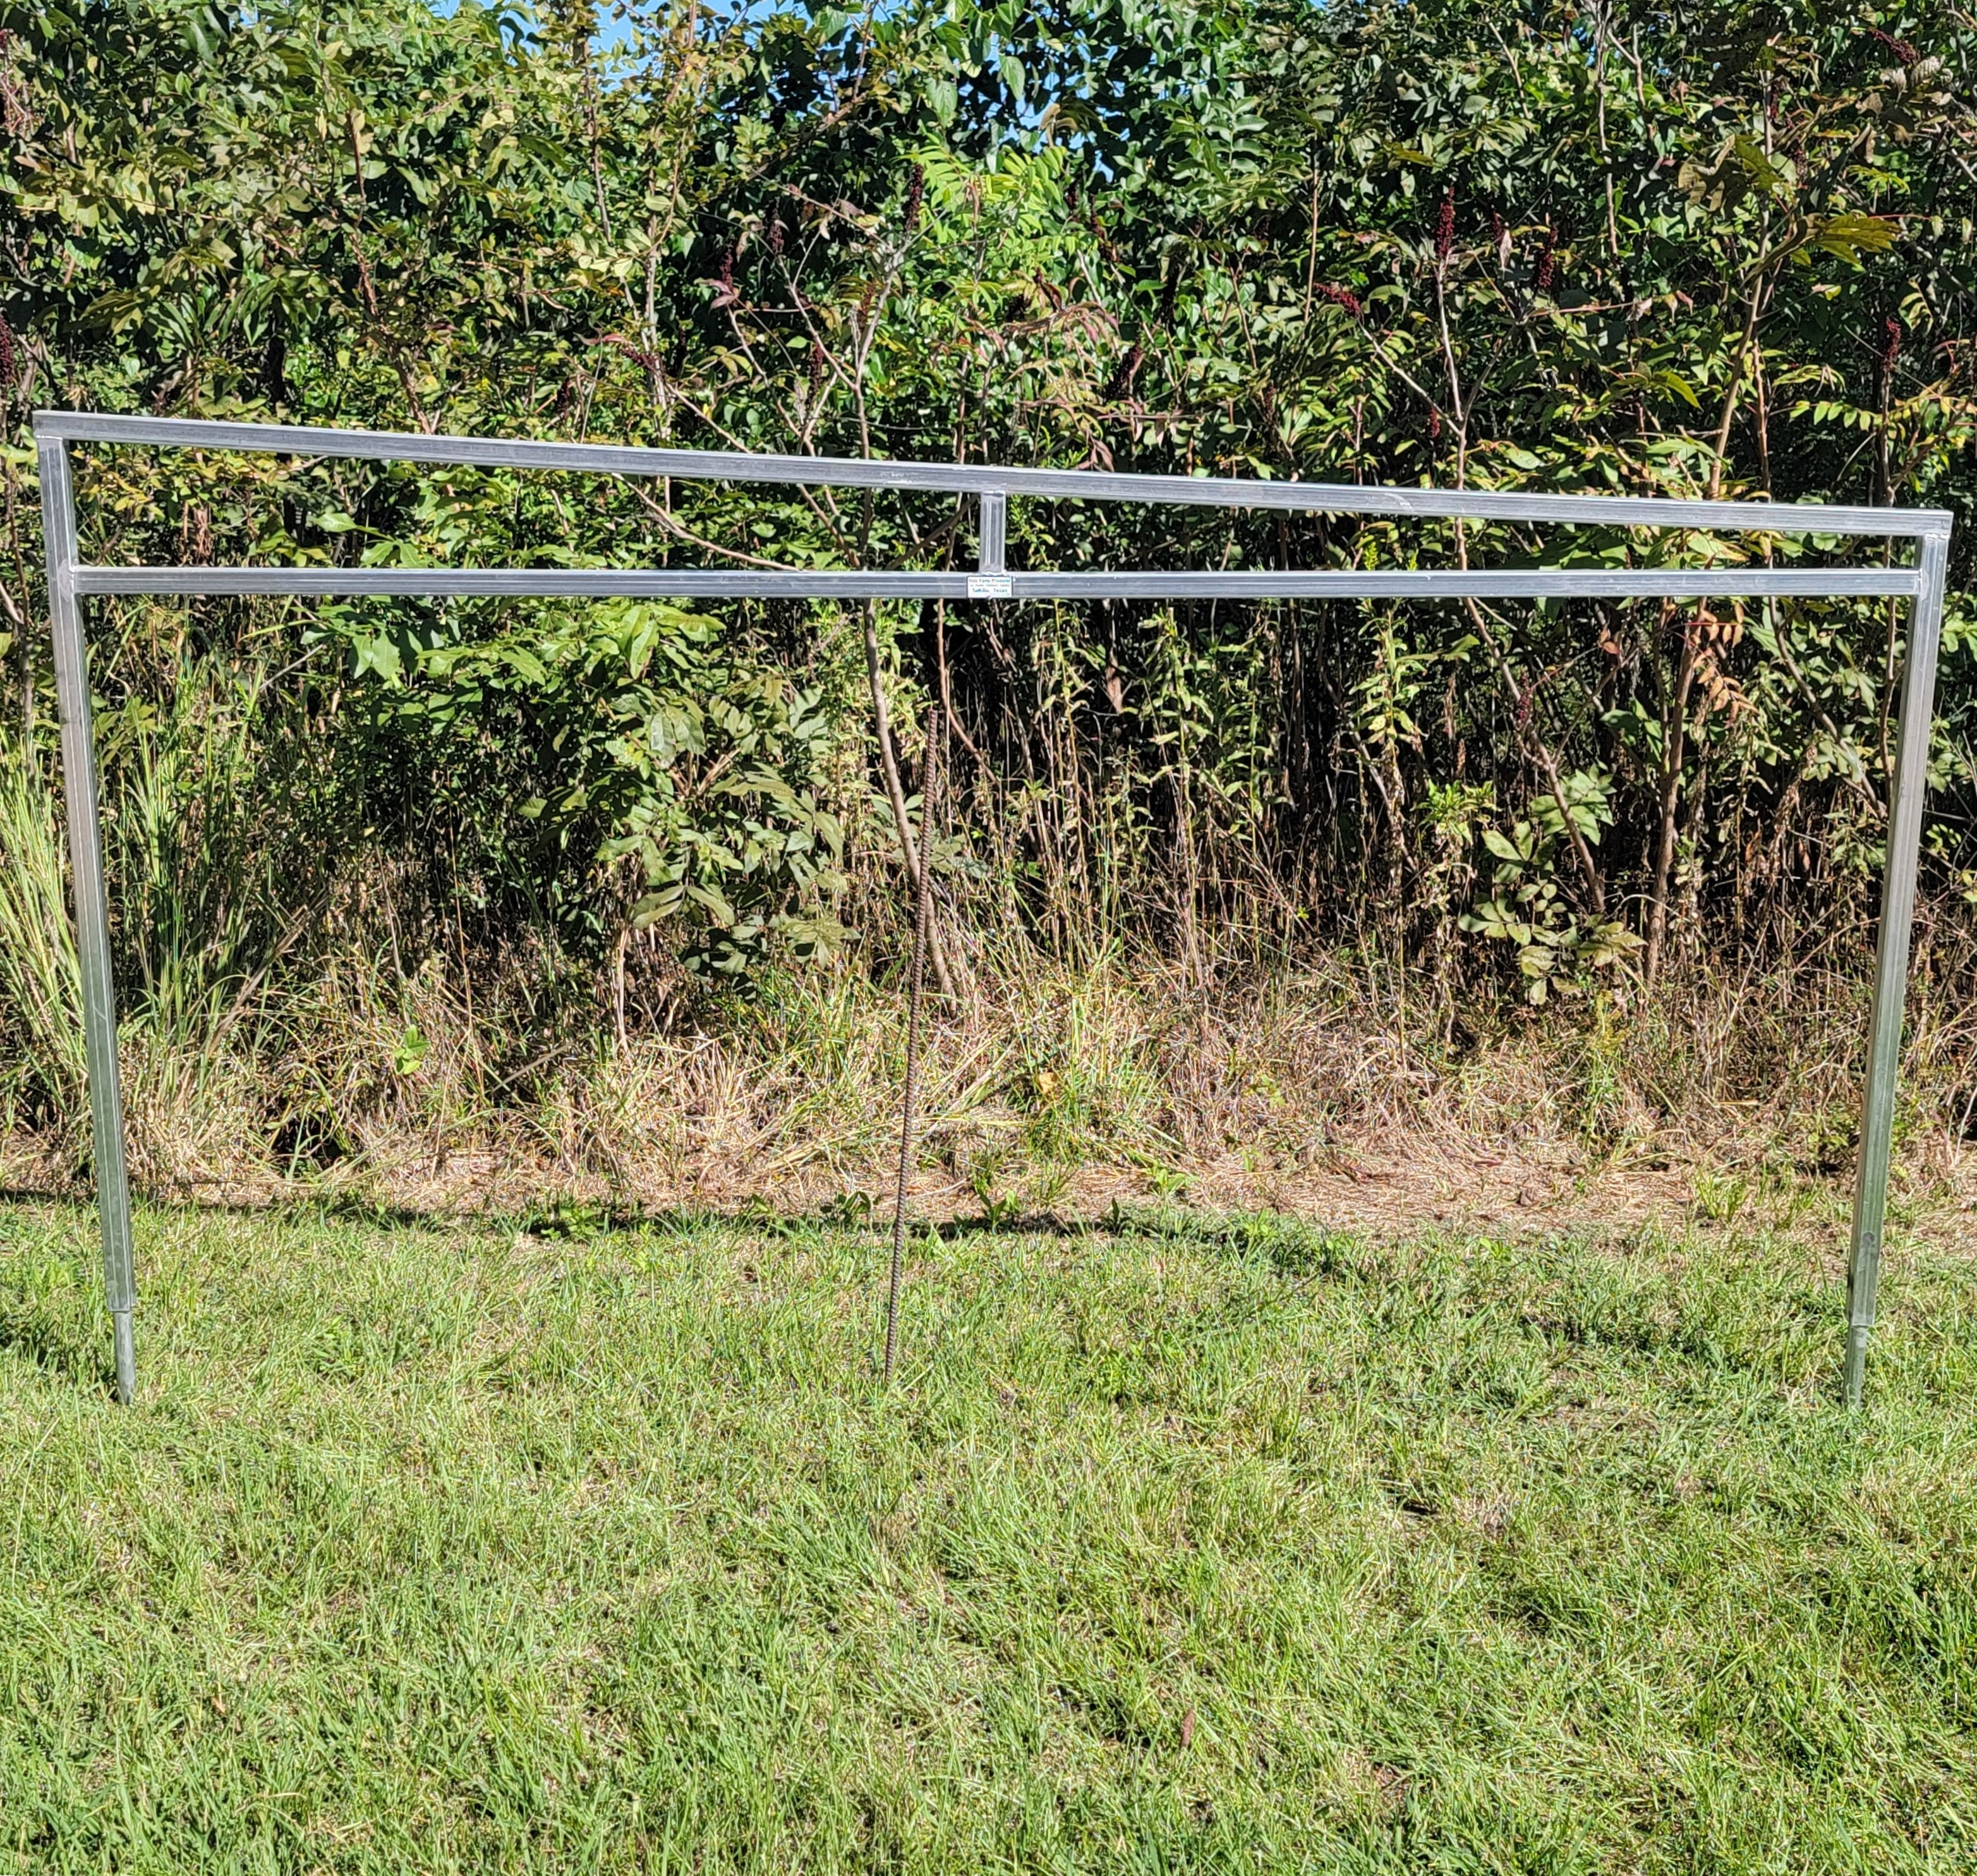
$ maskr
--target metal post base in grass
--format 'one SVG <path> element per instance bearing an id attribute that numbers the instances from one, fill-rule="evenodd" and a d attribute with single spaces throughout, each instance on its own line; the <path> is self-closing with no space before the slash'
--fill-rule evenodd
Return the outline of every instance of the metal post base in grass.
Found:
<path id="1" fill-rule="evenodd" d="M 87 594 L 886 599 L 897 600 L 1241 599 L 1883 597 L 1909 601 L 1910 632 L 1887 851 L 1850 1263 L 1845 1386 L 1849 1403 L 1858 1405 L 1876 1304 L 1951 517 L 1941 510 L 1306 484 L 633 448 L 45 411 L 35 415 L 62 735 L 97 1190 L 102 1222 L 106 1300 L 115 1323 L 118 1398 L 134 1393 L 134 1277 L 104 880 L 81 598 Z M 68 448 L 72 442 L 694 480 L 943 493 L 978 502 L 979 561 L 975 573 L 790 569 L 103 566 L 80 561 Z M 1011 497 L 1771 536 L 1867 537 L 1917 543 L 1915 565 L 1865 567 L 1614 566 L 1417 570 L 1014 572 L 1004 569 L 1007 502 Z"/>

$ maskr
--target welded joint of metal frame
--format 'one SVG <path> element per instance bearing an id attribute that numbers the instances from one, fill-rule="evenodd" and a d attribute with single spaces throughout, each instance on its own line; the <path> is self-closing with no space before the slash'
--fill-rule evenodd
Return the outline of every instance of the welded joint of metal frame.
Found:
<path id="1" fill-rule="evenodd" d="M 983 489 L 979 497 L 977 570 L 973 575 L 967 576 L 965 597 L 977 601 L 1015 597 L 1012 581 L 1006 572 L 1007 494 L 1000 489 Z"/>
<path id="2" fill-rule="evenodd" d="M 1849 1267 L 1845 1395 L 1859 1405 L 1876 1306 L 1952 517 L 1939 510 L 1332 485 L 777 456 L 369 432 L 56 411 L 35 414 L 74 890 L 94 1162 L 108 1305 L 114 1323 L 117 1399 L 134 1397 L 134 1268 L 98 796 L 81 599 L 90 594 L 470 596 L 760 596 L 986 599 L 1216 597 L 1253 599 L 1883 596 L 1908 599 L 1911 621 L 1890 814 Z M 978 497 L 978 566 L 968 574 L 760 570 L 106 567 L 79 562 L 68 445 L 72 442 L 728 481 L 945 491 Z M 1101 500 L 1812 537 L 1913 539 L 1920 547 L 1916 566 L 1878 568 L 1546 567 L 1410 571 L 1018 573 L 1005 568 L 1008 499 Z"/>

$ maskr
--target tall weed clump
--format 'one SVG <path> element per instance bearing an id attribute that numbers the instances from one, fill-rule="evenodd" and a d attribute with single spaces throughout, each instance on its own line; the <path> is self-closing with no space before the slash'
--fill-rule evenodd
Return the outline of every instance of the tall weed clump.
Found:
<path id="1" fill-rule="evenodd" d="M 87 1123 L 79 969 L 72 927 L 61 821 L 57 803 L 43 781 L 39 765 L 13 749 L 0 765 L 0 1101 L 10 1123 L 80 1140 Z"/>

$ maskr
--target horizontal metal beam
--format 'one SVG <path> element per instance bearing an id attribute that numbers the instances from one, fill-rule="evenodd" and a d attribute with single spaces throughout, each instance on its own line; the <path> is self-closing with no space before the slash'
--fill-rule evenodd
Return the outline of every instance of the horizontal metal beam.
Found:
<path id="1" fill-rule="evenodd" d="M 1553 494 L 1315 484 L 635 448 L 48 411 L 34 417 L 38 438 L 644 477 L 876 488 L 1355 514 L 1843 536 L 1918 537 L 1946 533 L 1950 518 L 1944 511 L 1817 504 L 1778 504 L 1620 496 Z"/>
<path id="2" fill-rule="evenodd" d="M 995 597 L 1019 600 L 1121 599 L 1409 599 L 1659 597 L 1692 599 L 1781 596 L 1909 596 L 1918 590 L 1918 574 L 1909 568 L 1781 570 L 1758 567 L 1398 571 L 1021 573 L 990 577 L 962 573 L 787 570 L 334 568 L 81 566 L 74 570 L 76 590 L 92 594 L 358 596 L 487 597 L 768 597 L 909 599 Z"/>

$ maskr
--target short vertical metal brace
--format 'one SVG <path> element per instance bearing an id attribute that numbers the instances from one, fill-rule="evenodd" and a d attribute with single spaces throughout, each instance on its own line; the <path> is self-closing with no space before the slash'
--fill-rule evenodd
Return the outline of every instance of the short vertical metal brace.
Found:
<path id="1" fill-rule="evenodd" d="M 1919 557 L 1920 588 L 1912 603 L 1894 785 L 1889 818 L 1875 992 L 1870 1032 L 1848 1280 L 1848 1327 L 1844 1372 L 1845 1398 L 1853 1409 L 1862 1402 L 1867 1342 L 1875 1319 L 1923 821 L 1932 732 L 1934 694 L 1949 540 L 1946 529 L 1923 536 Z"/>
<path id="2" fill-rule="evenodd" d="M 979 496 L 978 572 L 989 576 L 1005 573 L 1007 517 L 1007 496 L 1000 491 L 986 491 Z"/>
<path id="3" fill-rule="evenodd" d="M 114 1323 L 117 1398 L 127 1405 L 135 1390 L 134 1313 L 136 1304 L 134 1259 L 117 1057 L 117 1032 L 87 653 L 74 572 L 78 560 L 73 494 L 67 447 L 62 441 L 44 438 L 38 448 L 48 566 L 48 591 L 59 702 L 96 1184 L 102 1236 L 106 1300 Z"/>

